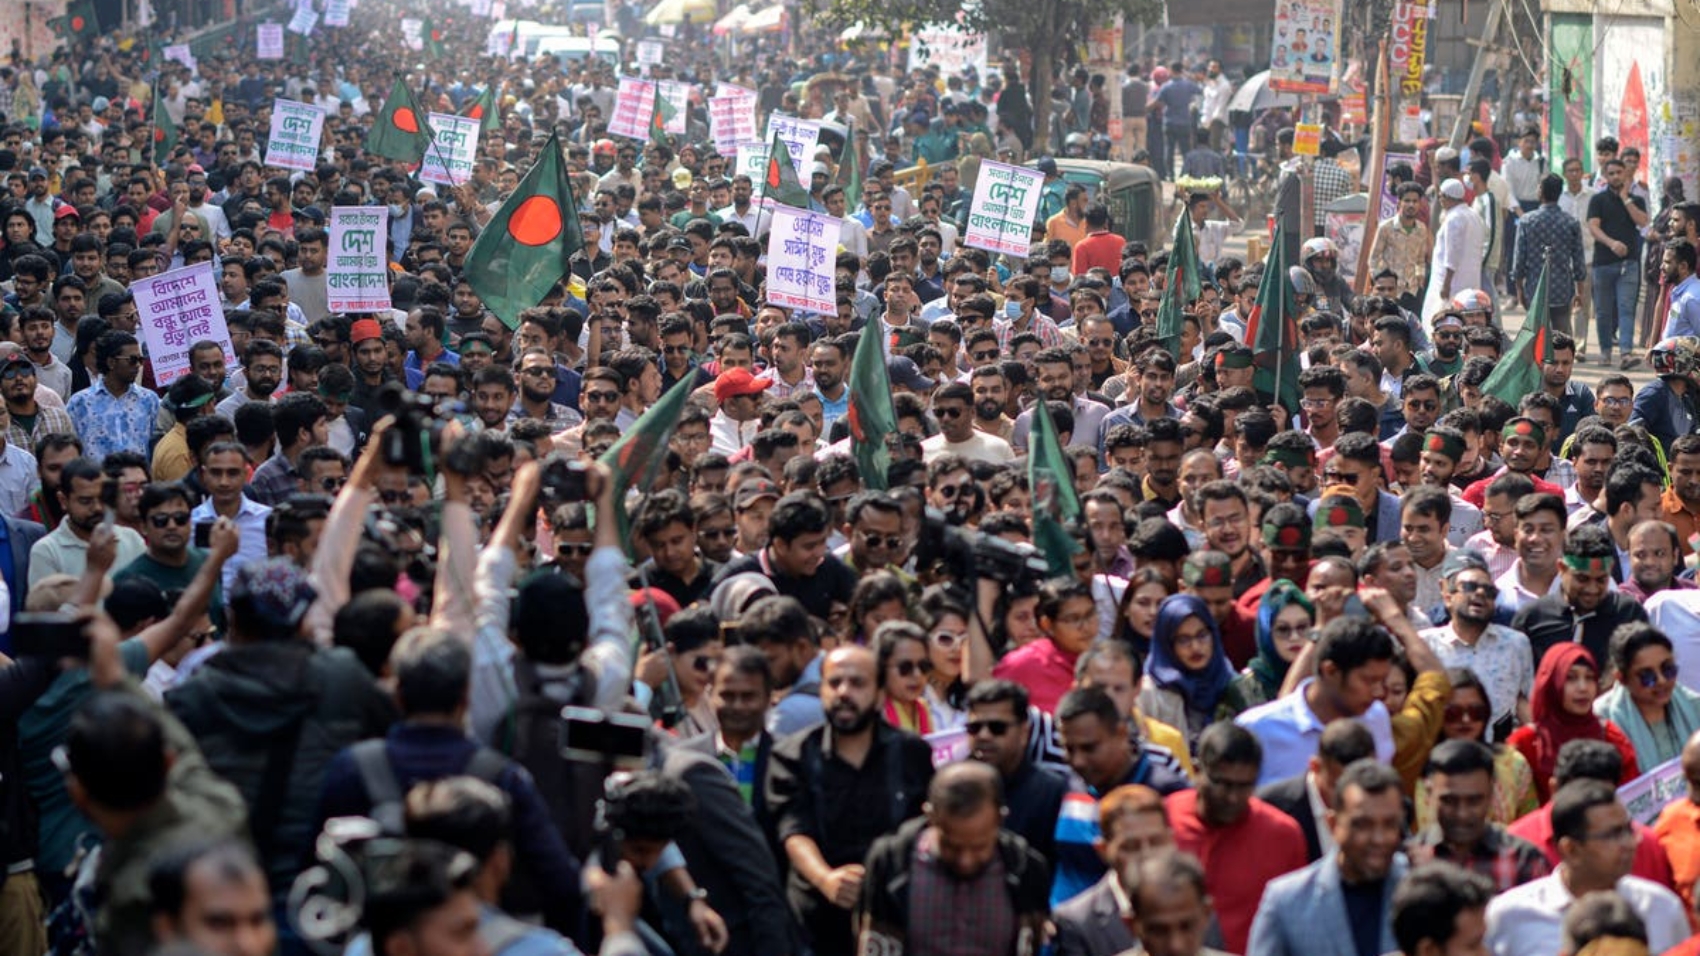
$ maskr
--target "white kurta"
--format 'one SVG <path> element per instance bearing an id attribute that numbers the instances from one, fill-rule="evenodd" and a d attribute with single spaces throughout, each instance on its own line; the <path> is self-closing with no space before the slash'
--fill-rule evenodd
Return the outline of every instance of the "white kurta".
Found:
<path id="1" fill-rule="evenodd" d="M 1461 289 L 1482 288 L 1482 264 L 1486 234 L 1485 226 L 1479 215 L 1468 205 L 1460 204 L 1445 214 L 1436 232 L 1429 273 L 1430 280 L 1421 315 L 1432 316 L 1445 307 L 1439 291 L 1445 270 L 1452 269 L 1451 294 L 1456 295 Z"/>

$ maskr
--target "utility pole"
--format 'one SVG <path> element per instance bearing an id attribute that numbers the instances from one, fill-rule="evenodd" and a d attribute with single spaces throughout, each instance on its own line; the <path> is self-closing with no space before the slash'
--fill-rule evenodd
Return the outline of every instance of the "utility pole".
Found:
<path id="1" fill-rule="evenodd" d="M 1504 0 L 1491 0 L 1487 21 L 1477 51 L 1448 144 L 1454 149 L 1459 149 L 1464 145 L 1474 113 L 1489 55 L 1501 26 L 1505 5 Z"/>

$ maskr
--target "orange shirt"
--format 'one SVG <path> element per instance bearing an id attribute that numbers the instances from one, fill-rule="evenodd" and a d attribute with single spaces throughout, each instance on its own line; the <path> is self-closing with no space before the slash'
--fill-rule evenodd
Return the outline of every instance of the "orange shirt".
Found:
<path id="1" fill-rule="evenodd" d="M 1061 239 L 1068 242 L 1071 248 L 1087 236 L 1087 229 L 1083 217 L 1078 224 L 1072 224 L 1068 221 L 1066 211 L 1056 213 L 1046 221 L 1046 239 L 1051 240 Z"/>
<path id="2" fill-rule="evenodd" d="M 1664 490 L 1660 500 L 1660 506 L 1665 520 L 1673 525 L 1681 542 L 1680 554 L 1686 555 L 1696 550 L 1690 540 L 1700 531 L 1700 512 L 1692 511 L 1685 506 L 1674 488 Z M 1679 563 L 1679 569 L 1685 565 Z"/>
<path id="3" fill-rule="evenodd" d="M 1675 881 L 1675 887 L 1685 904 L 1692 925 L 1696 922 L 1694 909 L 1696 880 L 1700 878 L 1700 806 L 1685 796 L 1666 806 L 1653 826 L 1653 830 L 1668 857 Z"/>

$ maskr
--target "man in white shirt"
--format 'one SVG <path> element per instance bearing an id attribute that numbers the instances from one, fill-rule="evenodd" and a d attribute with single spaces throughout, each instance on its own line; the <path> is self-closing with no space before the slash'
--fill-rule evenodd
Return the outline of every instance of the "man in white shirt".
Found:
<path id="1" fill-rule="evenodd" d="M 1656 882 L 1629 875 L 1638 841 L 1630 817 L 1611 785 L 1597 780 L 1573 780 L 1562 787 L 1554 797 L 1551 809 L 1553 833 L 1563 860 L 1551 875 L 1509 890 L 1492 900 L 1486 909 L 1486 944 L 1494 956 L 1547 956 L 1564 950 L 1562 928 L 1565 914 L 1577 900 L 1595 891 L 1616 892 L 1645 924 L 1648 952 L 1665 953 L 1690 935 L 1683 904 L 1676 894 Z"/>
<path id="2" fill-rule="evenodd" d="M 1519 139 L 1518 148 L 1503 159 L 1501 172 L 1509 187 L 1513 198 L 1523 212 L 1531 211 L 1539 206 L 1539 181 L 1548 171 L 1545 158 L 1537 152 L 1539 136 L 1538 130 L 1531 128 L 1523 131 Z"/>
<path id="3" fill-rule="evenodd" d="M 1438 195 L 1443 214 L 1435 235 L 1433 255 L 1429 272 L 1431 278 L 1421 315 L 1431 316 L 1443 310 L 1455 292 L 1470 288 L 1481 288 L 1483 256 L 1487 234 L 1485 224 L 1467 202 L 1464 184 L 1459 179 L 1447 179 L 1439 186 Z"/>
<path id="4" fill-rule="evenodd" d="M 1593 246 L 1586 228 L 1586 212 L 1593 189 L 1585 177 L 1582 160 L 1572 156 L 1563 163 L 1562 172 L 1565 184 L 1558 201 L 1559 208 L 1574 219 L 1583 238 L 1584 267 L 1578 309 L 1573 317 L 1574 327 L 1584 329 L 1591 327 L 1592 302 L 1591 273 Z M 1578 341 L 1578 360 L 1585 350 L 1586 341 Z"/>
<path id="5" fill-rule="evenodd" d="M 755 376 L 747 368 L 735 367 L 722 372 L 713 385 L 715 401 L 720 407 L 710 419 L 710 428 L 713 450 L 729 455 L 745 448 L 760 428 L 759 413 L 759 397 L 773 384 L 769 376 Z"/>
<path id="6" fill-rule="evenodd" d="M 1238 234 L 1243 228 L 1243 220 L 1225 201 L 1221 192 L 1211 194 L 1195 193 L 1189 197 L 1188 206 L 1194 238 L 1194 245 L 1198 261 L 1205 266 L 1212 266 L 1220 256 L 1229 237 Z M 1227 218 L 1213 219 L 1207 218 L 1212 206 Z"/>
<path id="7" fill-rule="evenodd" d="M 1220 62 L 1212 59 L 1207 66 L 1205 76 L 1201 81 L 1202 93 L 1200 101 L 1199 127 L 1209 132 L 1209 145 L 1212 150 L 1220 151 L 1226 148 L 1228 129 L 1228 107 L 1234 91 L 1233 84 L 1223 75 Z"/>
<path id="8" fill-rule="evenodd" d="M 1009 443 L 1001 438 L 978 430 L 974 427 L 972 386 L 962 382 L 951 382 L 938 389 L 934 396 L 933 411 L 940 427 L 940 433 L 922 441 L 924 459 L 928 464 L 947 453 L 972 461 L 984 461 L 999 464 L 1013 461 L 1015 456 Z"/>

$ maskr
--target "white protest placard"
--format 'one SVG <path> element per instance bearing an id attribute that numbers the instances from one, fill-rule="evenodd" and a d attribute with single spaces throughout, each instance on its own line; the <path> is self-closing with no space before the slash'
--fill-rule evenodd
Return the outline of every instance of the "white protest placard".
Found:
<path id="1" fill-rule="evenodd" d="M 348 26 L 350 9 L 349 0 L 327 0 L 324 16 L 324 25 L 329 26 L 344 27 Z"/>
<path id="2" fill-rule="evenodd" d="M 400 21 L 404 45 L 409 49 L 415 51 L 423 51 L 423 20 L 416 18 L 405 18 Z"/>
<path id="3" fill-rule="evenodd" d="M 640 66 L 649 67 L 663 64 L 665 57 L 665 45 L 659 41 L 646 39 L 637 41 L 635 55 L 636 61 Z"/>
<path id="4" fill-rule="evenodd" d="M 692 84 L 674 81 L 660 81 L 659 85 L 661 96 L 672 106 L 673 114 L 664 125 L 664 131 L 670 134 L 682 135 L 687 132 L 688 114 L 690 99 L 694 89 Z"/>
<path id="5" fill-rule="evenodd" d="M 609 119 L 607 130 L 609 134 L 647 140 L 655 106 L 656 83 L 639 78 L 622 76 L 619 80 L 613 115 Z"/>
<path id="6" fill-rule="evenodd" d="M 1681 769 L 1681 758 L 1677 756 L 1645 772 L 1617 790 L 1618 798 L 1634 821 L 1650 827 L 1668 804 L 1685 795 L 1686 781 Z"/>
<path id="7" fill-rule="evenodd" d="M 1036 170 L 989 161 L 982 161 L 972 198 L 963 239 L 964 245 L 1000 253 L 1026 257 L 1031 245 L 1032 223 L 1036 215 L 1043 186 L 1043 173 Z"/>
<path id="8" fill-rule="evenodd" d="M 954 25 L 936 23 L 926 25 L 914 31 L 910 45 L 908 69 L 912 71 L 936 66 L 941 76 L 960 75 L 967 67 L 972 67 L 983 77 L 987 69 L 987 38 L 985 34 L 964 32 Z"/>
<path id="9" fill-rule="evenodd" d="M 753 141 L 757 138 L 756 117 L 756 98 L 752 96 L 733 95 L 712 97 L 708 100 L 712 139 L 719 152 L 725 153 L 737 148 L 738 144 Z"/>
<path id="10" fill-rule="evenodd" d="M 322 107 L 279 98 L 275 100 L 271 116 L 270 133 L 265 152 L 265 164 L 287 169 L 311 171 L 316 167 L 326 110 Z"/>
<path id="11" fill-rule="evenodd" d="M 768 144 L 760 142 L 747 142 L 737 144 L 734 165 L 730 176 L 744 175 L 749 177 L 753 183 L 762 182 L 766 176 Z"/>
<path id="12" fill-rule="evenodd" d="M 473 0 L 470 9 L 473 15 L 487 18 L 491 16 L 492 5 L 492 0 Z"/>
<path id="13" fill-rule="evenodd" d="M 174 44 L 163 47 L 162 54 L 164 59 L 177 62 L 191 70 L 196 70 L 197 63 L 190 46 L 186 44 Z"/>
<path id="14" fill-rule="evenodd" d="M 488 14 L 492 20 L 502 20 L 507 18 L 507 6 L 504 0 L 492 0 Z"/>
<path id="15" fill-rule="evenodd" d="M 191 370 L 190 348 L 195 343 L 206 339 L 222 345 L 227 365 L 234 365 L 236 359 L 220 304 L 217 279 L 210 261 L 173 270 L 133 282 L 129 287 L 134 296 L 142 338 L 153 365 L 155 379 L 159 386 L 166 386 Z"/>
<path id="16" fill-rule="evenodd" d="M 326 270 L 328 307 L 333 312 L 375 312 L 391 308 L 388 280 L 388 209 L 382 206 L 354 207 L 334 206 L 329 221 L 329 247 Z"/>
<path id="17" fill-rule="evenodd" d="M 264 23 L 257 26 L 256 43 L 256 53 L 257 59 L 266 60 L 282 59 L 284 55 L 284 37 L 282 24 Z"/>
<path id="18" fill-rule="evenodd" d="M 932 762 L 935 769 L 965 760 L 970 756 L 971 744 L 966 728 L 959 727 L 951 730 L 938 731 L 925 735 L 924 739 L 932 749 Z"/>
<path id="19" fill-rule="evenodd" d="M 299 35 L 306 36 L 311 34 L 318 19 L 318 12 L 309 4 L 302 4 L 296 10 L 287 26 L 288 30 Z"/>
<path id="20" fill-rule="evenodd" d="M 836 281 L 834 264 L 842 226 L 842 220 L 830 216 L 774 203 L 767 246 L 767 282 L 765 288 L 768 301 L 782 306 L 821 314 L 830 313 L 836 308 Z"/>
<path id="21" fill-rule="evenodd" d="M 800 180 L 807 181 L 808 177 L 804 170 L 805 164 L 811 162 L 822 125 L 817 121 L 806 120 L 791 116 L 774 114 L 770 116 L 764 142 L 771 142 L 776 134 L 786 145 Z"/>
<path id="22" fill-rule="evenodd" d="M 476 152 L 480 119 L 430 112 L 427 117 L 436 135 L 432 145 L 426 150 L 419 175 L 422 181 L 451 186 L 466 182 L 470 178 Z"/>

